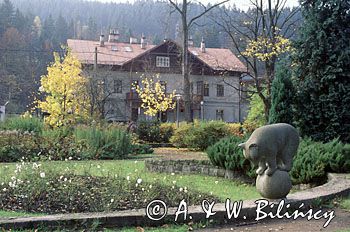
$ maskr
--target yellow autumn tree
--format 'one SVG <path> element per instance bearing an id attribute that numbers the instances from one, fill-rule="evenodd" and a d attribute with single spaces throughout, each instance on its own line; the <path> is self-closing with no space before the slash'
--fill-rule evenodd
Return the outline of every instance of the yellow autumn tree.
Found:
<path id="1" fill-rule="evenodd" d="M 156 116 L 160 112 L 164 112 L 170 109 L 174 109 L 176 103 L 174 102 L 175 90 L 171 93 L 167 94 L 165 87 L 159 80 L 160 76 L 161 75 L 157 74 L 148 79 L 145 75 L 141 75 L 141 85 L 134 85 L 133 87 L 138 94 L 142 102 L 141 107 L 145 110 L 144 114 L 151 116 Z"/>
<path id="2" fill-rule="evenodd" d="M 260 60 L 263 61 L 267 61 L 279 56 L 280 55 L 287 52 L 292 50 L 292 48 L 290 40 L 281 36 L 282 35 L 277 35 L 271 39 L 264 36 L 260 36 L 255 40 L 249 40 L 246 49 L 242 54 L 248 57 L 255 57 Z"/>
<path id="3" fill-rule="evenodd" d="M 68 51 L 65 57 L 61 59 L 57 53 L 54 53 L 54 62 L 47 68 L 48 74 L 41 77 L 41 84 L 39 91 L 44 95 L 44 99 L 37 102 L 38 108 L 49 115 L 45 118 L 45 122 L 52 127 L 59 127 L 65 125 L 70 125 L 86 119 L 89 117 L 88 109 L 89 103 L 86 90 L 86 83 L 87 79 L 82 76 L 81 63 Z"/>

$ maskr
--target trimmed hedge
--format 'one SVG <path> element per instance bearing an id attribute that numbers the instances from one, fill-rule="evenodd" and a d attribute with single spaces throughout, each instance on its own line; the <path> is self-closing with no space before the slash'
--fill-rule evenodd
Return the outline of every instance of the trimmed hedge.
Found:
<path id="1" fill-rule="evenodd" d="M 185 147 L 193 149 L 204 150 L 209 146 L 213 145 L 221 139 L 229 135 L 230 133 L 226 123 L 221 121 L 196 121 L 192 124 L 184 124 L 179 127 L 169 141 L 178 147 Z"/>
<path id="2" fill-rule="evenodd" d="M 208 147 L 207 151 L 206 151 L 210 160 L 213 165 L 225 168 L 226 169 L 241 172 L 251 177 L 255 177 L 256 175 L 253 166 L 249 160 L 245 159 L 241 150 L 238 145 L 247 139 L 235 136 L 224 138 L 212 146 Z"/>
<path id="3" fill-rule="evenodd" d="M 293 161 L 293 167 L 290 173 L 292 177 L 293 183 L 300 183 L 321 182 L 326 179 L 327 172 L 344 173 L 350 173 L 350 144 L 345 144 L 341 143 L 338 139 L 336 139 L 327 143 L 315 142 L 309 138 L 302 140 L 299 146 L 298 152 Z"/>
<path id="4" fill-rule="evenodd" d="M 350 144 L 343 144 L 337 139 L 327 143 L 315 142 L 308 138 L 301 140 L 298 152 L 294 157 L 293 162 L 293 167 L 290 173 L 292 180 L 294 184 L 321 183 L 325 181 L 327 177 L 327 172 L 344 173 L 350 173 Z M 241 172 L 250 177 L 256 177 L 255 171 L 249 163 L 250 162 L 243 157 L 243 152 L 236 146 L 247 139 L 236 137 L 229 137 L 221 140 L 217 143 L 207 149 L 207 153 L 210 160 L 213 165 L 222 167 L 227 169 Z"/>

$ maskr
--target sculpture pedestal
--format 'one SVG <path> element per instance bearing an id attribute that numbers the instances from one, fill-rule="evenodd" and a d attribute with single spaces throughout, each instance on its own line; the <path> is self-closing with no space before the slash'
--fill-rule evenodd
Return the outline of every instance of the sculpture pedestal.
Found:
<path id="1" fill-rule="evenodd" d="M 276 170 L 271 176 L 266 175 L 265 173 L 262 175 L 258 175 L 257 179 L 256 180 L 256 187 L 258 191 L 264 198 L 271 199 L 278 199 L 285 198 L 288 194 L 292 188 L 292 184 L 291 179 L 287 171 Z"/>

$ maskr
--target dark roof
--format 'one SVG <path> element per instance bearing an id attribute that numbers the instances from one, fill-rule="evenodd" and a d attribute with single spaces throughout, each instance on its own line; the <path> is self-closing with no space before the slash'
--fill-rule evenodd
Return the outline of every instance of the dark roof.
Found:
<path id="1" fill-rule="evenodd" d="M 141 48 L 140 44 L 133 44 L 118 42 L 106 42 L 103 47 L 99 46 L 99 41 L 79 40 L 68 39 L 67 43 L 73 54 L 84 64 L 93 64 L 94 60 L 95 46 L 98 50 L 98 64 L 115 65 L 121 66 L 144 54 L 144 53 L 149 52 L 169 41 L 167 41 L 158 46 L 152 45 L 146 45 L 145 49 Z M 199 47 L 190 47 L 189 51 L 200 60 L 213 69 L 219 71 L 229 71 L 246 72 L 246 67 L 229 49 L 219 48 L 206 48 L 204 54 Z"/>

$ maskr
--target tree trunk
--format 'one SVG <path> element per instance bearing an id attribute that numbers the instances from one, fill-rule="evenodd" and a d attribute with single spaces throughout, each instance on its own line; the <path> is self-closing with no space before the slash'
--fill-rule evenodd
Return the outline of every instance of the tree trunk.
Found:
<path id="1" fill-rule="evenodd" d="M 185 118 L 186 122 L 192 122 L 193 120 L 191 110 L 191 106 L 190 85 L 189 69 L 188 44 L 188 34 L 187 13 L 187 0 L 183 0 L 183 6 L 182 10 L 183 14 L 182 15 L 183 38 L 182 65 L 182 73 L 184 81 L 183 84 L 184 97 L 183 95 L 184 102 L 185 112 Z"/>
<path id="2" fill-rule="evenodd" d="M 267 93 L 265 99 L 263 99 L 264 105 L 265 117 L 268 123 L 269 119 L 269 113 L 271 106 L 271 90 L 272 82 L 274 78 L 275 68 L 275 58 L 272 58 L 271 61 L 267 61 L 265 64 L 265 66 L 266 74 L 265 72 L 266 77 Z"/>

